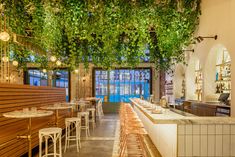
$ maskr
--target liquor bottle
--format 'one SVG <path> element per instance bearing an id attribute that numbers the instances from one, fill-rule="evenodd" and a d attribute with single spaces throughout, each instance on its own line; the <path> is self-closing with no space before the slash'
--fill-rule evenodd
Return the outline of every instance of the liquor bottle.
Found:
<path id="1" fill-rule="evenodd" d="M 218 76 L 219 76 L 218 72 L 216 72 L 216 81 L 218 81 Z"/>
<path id="2" fill-rule="evenodd" d="M 219 80 L 223 80 L 223 77 L 221 71 L 219 74 Z"/>
<path id="3" fill-rule="evenodd" d="M 231 88 L 230 81 L 228 84 L 228 90 L 232 89 Z"/>
<path id="4" fill-rule="evenodd" d="M 223 90 L 223 87 L 221 82 L 220 84 L 220 92 L 224 91 Z"/>
<path id="5" fill-rule="evenodd" d="M 218 83 L 216 86 L 216 93 L 220 93 L 220 88 Z"/>

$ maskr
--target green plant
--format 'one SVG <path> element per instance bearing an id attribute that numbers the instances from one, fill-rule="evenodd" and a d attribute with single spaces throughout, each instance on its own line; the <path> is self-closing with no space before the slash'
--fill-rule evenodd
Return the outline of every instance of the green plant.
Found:
<path id="1" fill-rule="evenodd" d="M 30 41 L 32 41 L 46 51 L 50 55 L 55 55 L 63 60 L 63 63 L 72 69 L 80 63 L 84 63 L 87 68 L 90 62 L 97 66 L 109 69 L 117 65 L 134 67 L 143 61 L 141 58 L 146 57 L 145 50 L 150 49 L 150 61 L 156 64 L 156 70 L 168 70 L 172 64 L 184 61 L 184 55 L 182 48 L 190 44 L 195 30 L 199 22 L 200 8 L 200 0 L 134 0 L 130 1 L 122 0 L 68 0 L 64 1 L 60 0 L 45 1 L 41 0 L 19 0 L 15 1 L 9 0 L 0 0 L 0 2 L 5 4 L 5 14 L 10 17 L 10 24 L 12 32 L 30 37 Z M 25 48 L 21 48 L 22 52 L 14 51 L 15 54 L 29 51 Z M 16 44 L 12 43 L 12 48 Z"/>

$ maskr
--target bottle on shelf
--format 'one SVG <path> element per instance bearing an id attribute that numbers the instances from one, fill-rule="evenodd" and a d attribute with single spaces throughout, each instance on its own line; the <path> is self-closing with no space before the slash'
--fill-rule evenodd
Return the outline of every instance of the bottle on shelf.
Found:
<path id="1" fill-rule="evenodd" d="M 196 75 L 195 82 L 196 83 L 198 83 L 198 79 Z"/>
<path id="2" fill-rule="evenodd" d="M 218 83 L 216 86 L 216 93 L 220 93 L 220 87 Z"/>
<path id="3" fill-rule="evenodd" d="M 216 73 L 216 81 L 218 81 L 218 80 L 219 75 L 217 71 Z"/>
<path id="4" fill-rule="evenodd" d="M 223 80 L 223 77 L 221 71 L 219 74 L 219 81 Z"/>
<path id="5" fill-rule="evenodd" d="M 228 83 L 228 90 L 232 89 L 231 88 L 231 85 L 229 81 Z"/>

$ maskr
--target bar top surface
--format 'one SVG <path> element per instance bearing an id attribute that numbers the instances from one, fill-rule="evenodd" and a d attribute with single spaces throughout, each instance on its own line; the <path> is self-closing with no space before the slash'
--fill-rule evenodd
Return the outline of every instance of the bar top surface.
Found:
<path id="1" fill-rule="evenodd" d="M 153 114 L 149 109 L 137 102 L 139 100 L 135 98 L 133 99 L 131 98 L 130 100 L 134 106 L 135 106 L 147 117 L 154 123 L 157 124 L 235 124 L 235 118 L 229 117 L 203 117 L 193 116 L 190 114 L 185 114 L 188 116 L 184 116 L 182 115 L 169 110 L 170 109 L 166 109 L 159 107 L 158 108 L 158 109 L 162 109 L 163 113 L 161 114 Z"/>

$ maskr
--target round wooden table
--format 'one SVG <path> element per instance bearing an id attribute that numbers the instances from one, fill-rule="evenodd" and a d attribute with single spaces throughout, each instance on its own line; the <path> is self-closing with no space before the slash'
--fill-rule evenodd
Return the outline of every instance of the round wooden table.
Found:
<path id="1" fill-rule="evenodd" d="M 55 105 L 45 106 L 41 107 L 41 109 L 52 110 L 56 111 L 55 112 L 55 125 L 58 126 L 58 120 L 59 114 L 59 110 L 71 109 L 71 116 L 73 112 L 73 106 L 69 105 L 57 104 L 53 104 Z"/>
<path id="2" fill-rule="evenodd" d="M 31 157 L 32 155 L 31 144 L 32 128 L 32 118 L 35 118 L 49 116 L 53 114 L 53 112 L 51 111 L 42 110 L 28 111 L 19 110 L 15 111 L 9 112 L 3 114 L 4 117 L 11 118 L 17 118 L 28 119 L 28 135 L 23 135 L 25 136 L 20 135 L 16 137 L 18 138 L 27 139 L 28 141 L 28 156 Z"/>

